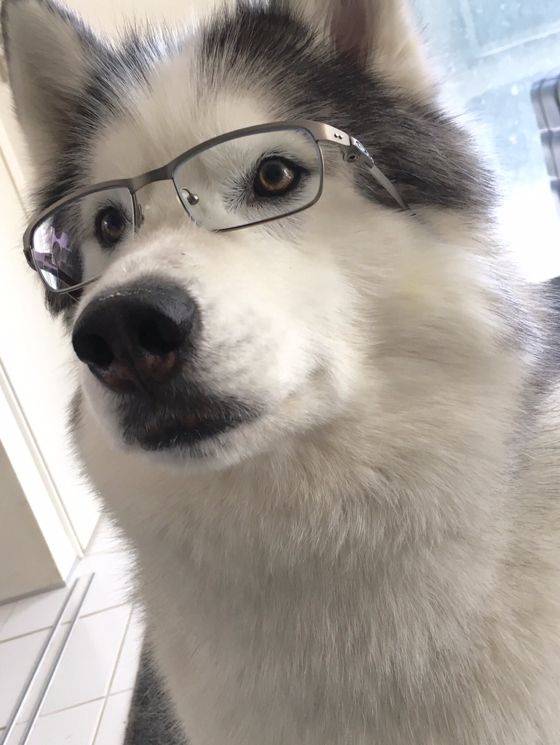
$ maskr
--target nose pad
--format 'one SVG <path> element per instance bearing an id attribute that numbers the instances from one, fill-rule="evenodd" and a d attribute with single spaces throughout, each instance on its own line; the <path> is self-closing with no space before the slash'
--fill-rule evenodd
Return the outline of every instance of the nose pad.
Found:
<path id="1" fill-rule="evenodd" d="M 191 206 L 195 206 L 199 203 L 200 199 L 198 195 L 186 188 L 181 188 L 181 194 L 183 199 Z"/>
<path id="2" fill-rule="evenodd" d="M 92 300 L 77 320 L 73 331 L 72 342 L 77 356 L 108 388 L 119 392 L 140 391 L 152 393 L 177 375 L 191 355 L 200 320 L 197 304 L 184 289 L 164 281 L 147 280 L 118 288 Z"/>

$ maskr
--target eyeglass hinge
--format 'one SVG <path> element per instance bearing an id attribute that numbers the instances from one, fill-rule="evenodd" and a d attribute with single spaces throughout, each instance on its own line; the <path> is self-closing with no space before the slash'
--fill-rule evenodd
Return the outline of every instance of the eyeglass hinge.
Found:
<path id="1" fill-rule="evenodd" d="M 374 165 L 374 161 L 367 149 L 360 141 L 353 137 L 350 137 L 350 147 L 346 149 L 343 155 L 345 161 L 350 162 L 354 162 L 358 159 L 364 159 L 369 167 L 370 166 Z"/>
<path id="2" fill-rule="evenodd" d="M 343 155 L 344 159 L 348 162 L 354 162 L 359 159 L 364 163 L 369 172 L 377 182 L 399 205 L 404 212 L 411 216 L 415 216 L 416 214 L 402 197 L 395 186 L 377 166 L 373 158 L 367 149 L 360 141 L 353 137 L 350 137 L 350 146 Z"/>

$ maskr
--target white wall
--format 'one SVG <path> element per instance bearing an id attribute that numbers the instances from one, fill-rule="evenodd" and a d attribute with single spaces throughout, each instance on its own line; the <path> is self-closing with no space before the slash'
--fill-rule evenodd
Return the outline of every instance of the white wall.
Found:
<path id="1" fill-rule="evenodd" d="M 17 597 L 60 585 L 62 575 L 28 501 L 4 449 L 0 442 L 0 603 Z"/>
<path id="2" fill-rule="evenodd" d="M 65 415 L 73 388 L 69 372 L 70 346 L 63 338 L 61 327 L 50 319 L 44 306 L 42 289 L 35 274 L 27 267 L 22 250 L 22 234 L 26 221 L 22 205 L 5 161 L 0 154 L 0 248 L 2 252 L 2 272 L 0 276 L 0 363 L 7 376 L 11 393 L 21 409 L 22 425 L 28 429 L 44 463 L 44 475 L 53 488 L 50 498 L 58 500 L 55 508 L 68 531 L 75 533 L 78 544 L 85 546 L 96 523 L 98 510 L 88 487 L 80 476 L 69 447 L 66 432 Z M 7 139 L 0 137 L 0 148 Z M 29 495 L 30 499 L 38 495 Z"/>
<path id="3" fill-rule="evenodd" d="M 44 308 L 42 287 L 23 259 L 21 237 L 28 218 L 25 213 L 26 193 L 31 182 L 27 152 L 12 110 L 8 86 L 0 81 L 0 249 L 2 253 L 2 288 L 0 292 L 0 361 L 23 434 L 14 421 L 14 428 L 0 427 L 0 435 L 11 439 L 4 446 L 10 458 L 0 451 L 0 496 L 4 509 L 4 531 L 0 530 L 0 546 L 4 545 L 8 553 L 0 553 L 0 588 L 0 598 L 7 592 L 15 595 L 19 581 L 21 592 L 29 592 L 30 582 L 14 574 L 17 546 L 24 548 L 32 567 L 38 567 L 49 543 L 54 562 L 44 561 L 44 572 L 37 575 L 38 586 L 58 573 L 64 577 L 73 558 L 87 544 L 98 517 L 98 506 L 88 486 L 80 476 L 72 455 L 66 432 L 66 412 L 74 387 L 72 350 L 60 324 L 53 322 Z M 115 36 L 120 28 L 137 20 L 140 24 L 165 22 L 175 25 L 187 23 L 201 13 L 209 12 L 216 3 L 212 0 L 68 0 L 67 5 L 81 15 L 99 33 Z M 28 552 L 32 541 L 35 545 L 35 554 Z M 27 505 L 22 502 L 26 487 L 31 493 L 26 493 Z M 17 460 L 20 474 L 12 468 Z M 3 397 L 4 411 L 10 412 Z M 20 477 L 19 491 L 15 474 Z"/>

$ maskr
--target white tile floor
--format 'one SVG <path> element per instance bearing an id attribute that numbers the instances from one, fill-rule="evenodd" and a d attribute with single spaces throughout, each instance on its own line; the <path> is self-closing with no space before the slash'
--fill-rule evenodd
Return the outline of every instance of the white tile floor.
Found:
<path id="1" fill-rule="evenodd" d="M 129 555 L 107 521 L 103 521 L 95 534 L 85 557 L 77 566 L 72 579 L 93 573 L 94 577 L 83 604 L 73 632 L 64 651 L 27 745 L 121 745 L 137 667 L 143 631 L 140 617 L 130 601 Z M 0 607 L 0 741 L 10 716 L 60 611 L 68 590 L 61 589 Z M 9 742 L 18 743 L 32 712 L 35 701 L 59 648 L 72 616 L 72 608 L 68 607 L 55 636 Z"/>

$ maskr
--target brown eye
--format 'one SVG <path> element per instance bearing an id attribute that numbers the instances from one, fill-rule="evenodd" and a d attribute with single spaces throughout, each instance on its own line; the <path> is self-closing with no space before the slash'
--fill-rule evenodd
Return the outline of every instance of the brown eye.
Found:
<path id="1" fill-rule="evenodd" d="M 264 197 L 274 197 L 281 196 L 285 194 L 295 187 L 299 180 L 300 172 L 299 168 L 294 164 L 280 158 L 269 158 L 260 162 L 254 181 L 254 190 L 257 195 Z"/>
<path id="2" fill-rule="evenodd" d="M 101 244 L 106 247 L 113 247 L 123 236 L 127 226 L 127 221 L 126 217 L 120 209 L 110 206 L 100 211 L 96 218 L 96 235 Z"/>

